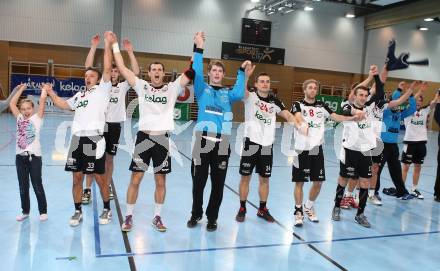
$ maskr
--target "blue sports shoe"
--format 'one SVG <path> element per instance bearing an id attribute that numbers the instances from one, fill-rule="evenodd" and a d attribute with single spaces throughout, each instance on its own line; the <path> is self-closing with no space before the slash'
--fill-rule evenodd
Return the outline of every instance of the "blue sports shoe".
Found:
<path id="1" fill-rule="evenodd" d="M 416 198 L 414 195 L 410 194 L 404 194 L 401 198 L 401 200 L 410 200 Z"/>

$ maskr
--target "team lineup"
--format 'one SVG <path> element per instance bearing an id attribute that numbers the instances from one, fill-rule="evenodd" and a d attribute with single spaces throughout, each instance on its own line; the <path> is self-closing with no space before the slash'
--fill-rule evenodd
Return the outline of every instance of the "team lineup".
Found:
<path id="1" fill-rule="evenodd" d="M 430 102 L 423 99 L 428 86 L 425 82 L 400 83 L 388 98 L 385 92 L 385 84 L 390 71 L 408 68 L 409 64 L 403 57 L 395 58 L 396 42 L 390 41 L 384 67 L 372 65 L 365 80 L 352 86 L 346 100 L 341 104 L 342 113 L 338 114 L 317 98 L 320 82 L 311 78 L 302 83 L 303 100 L 294 102 L 289 110 L 271 91 L 271 79 L 268 73 L 253 74 L 256 66 L 245 60 L 238 69 L 235 83 L 230 89 L 222 84 L 226 72 L 224 64 L 218 60 L 211 60 L 207 68 L 208 82 L 204 80 L 203 55 L 206 36 L 204 32 L 197 32 L 194 37 L 193 55 L 187 69 L 174 81 L 165 84 L 165 66 L 159 62 L 152 62 L 148 68 L 149 82 L 140 78 L 140 69 L 130 40 L 122 40 L 122 47 L 129 55 L 130 69 L 124 62 L 116 35 L 108 30 L 104 35 L 103 71 L 94 68 L 95 54 L 101 40 L 99 35 L 92 37 L 90 50 L 85 62 L 85 89 L 66 99 L 59 97 L 50 84 L 42 84 L 39 105 L 35 110 L 32 100 L 19 98 L 26 89 L 26 84 L 18 85 L 5 102 L 17 120 L 16 149 L 16 164 L 22 210 L 15 220 L 22 221 L 29 218 L 30 208 L 29 190 L 32 183 L 37 200 L 41 222 L 48 219 L 47 201 L 43 185 L 40 134 L 43 124 L 45 103 L 48 96 L 59 109 L 74 111 L 70 145 L 64 170 L 72 172 L 72 193 L 75 210 L 68 223 L 73 227 L 80 225 L 83 218 L 82 206 L 92 201 L 91 185 L 94 180 L 98 186 L 104 207 L 99 217 L 99 224 L 108 224 L 113 219 L 109 201 L 114 197 L 111 184 L 123 123 L 127 120 L 126 95 L 131 88 L 135 91 L 139 104 L 139 123 L 130 165 L 131 177 L 126 193 L 125 218 L 120 229 L 125 232 L 131 231 L 135 224 L 134 214 L 140 186 L 146 171 L 153 168 L 155 182 L 154 207 L 151 223 L 156 230 L 164 233 L 167 229 L 161 212 L 165 202 L 167 174 L 172 174 L 170 147 L 170 133 L 175 129 L 174 106 L 187 85 L 193 82 L 198 109 L 197 121 L 194 129 L 191 168 L 192 186 L 192 210 L 186 226 L 194 229 L 206 214 L 207 220 L 206 231 L 216 231 L 231 151 L 232 105 L 241 101 L 244 105 L 244 128 L 239 171 L 240 177 L 238 210 L 235 218 L 237 222 L 245 222 L 247 213 L 246 206 L 253 169 L 259 177 L 258 193 L 260 201 L 257 216 L 268 222 L 275 221 L 267 206 L 272 168 L 277 115 L 293 128 L 292 179 L 294 186 L 293 224 L 297 227 L 303 226 L 306 217 L 310 222 L 320 222 L 314 207 L 326 178 L 323 147 L 327 120 L 337 122 L 342 134 L 339 158 L 339 172 L 331 220 L 338 221 L 342 220 L 341 209 L 357 208 L 354 222 L 369 229 L 371 225 L 364 213 L 367 203 L 382 206 L 380 176 L 386 163 L 394 186 L 382 189 L 383 193 L 405 201 L 424 198 L 418 187 L 422 165 L 427 152 L 426 145 L 428 138 L 427 127 L 429 114 L 434 113 L 434 119 L 440 124 L 440 98 L 438 92 Z M 211 180 L 211 192 L 205 210 L 203 194 L 209 176 Z M 402 154 L 398 148 L 401 120 L 405 126 Z M 410 164 L 415 164 L 411 187 L 407 189 L 406 181 Z M 434 199 L 440 202 L 440 184 L 436 183 Z M 304 183 L 311 181 L 309 195 L 304 195 Z M 256 91 L 247 90 L 251 83 Z"/>

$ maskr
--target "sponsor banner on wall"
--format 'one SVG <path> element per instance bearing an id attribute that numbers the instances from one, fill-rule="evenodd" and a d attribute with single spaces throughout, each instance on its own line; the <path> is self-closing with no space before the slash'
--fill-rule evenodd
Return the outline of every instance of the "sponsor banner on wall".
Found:
<path id="1" fill-rule="evenodd" d="M 51 83 L 58 96 L 63 97 L 71 97 L 79 91 L 85 91 L 86 89 L 84 78 L 71 78 L 63 80 L 57 79 L 56 77 L 46 76 L 33 75 L 13 74 L 11 76 L 10 91 L 12 91 L 14 87 L 20 84 L 25 83 L 27 84 L 27 88 L 23 95 L 40 95 L 41 84 L 46 83 Z"/>
<path id="2" fill-rule="evenodd" d="M 45 113 L 54 113 L 61 114 L 59 113 L 66 114 L 73 114 L 74 111 L 67 110 L 63 110 L 55 106 L 50 97 L 47 97 L 45 107 Z M 27 95 L 27 98 L 33 101 L 34 105 L 37 107 L 39 107 L 39 102 L 40 96 L 31 95 Z M 61 97 L 66 100 L 69 98 L 67 97 Z"/>
<path id="3" fill-rule="evenodd" d="M 174 120 L 183 121 L 189 121 L 190 108 L 188 103 L 177 103 L 175 104 L 174 113 Z"/>
<path id="4" fill-rule="evenodd" d="M 250 60 L 256 63 L 263 63 L 284 65 L 285 49 L 263 46 L 247 44 L 224 42 L 222 42 L 222 47 L 221 58 L 228 60 L 237 60 L 241 61 Z"/>
<path id="5" fill-rule="evenodd" d="M 330 109 L 339 114 L 342 112 L 341 104 L 343 100 L 343 98 L 339 96 L 323 95 L 318 95 L 316 99 L 317 100 L 322 101 L 328 105 Z"/>

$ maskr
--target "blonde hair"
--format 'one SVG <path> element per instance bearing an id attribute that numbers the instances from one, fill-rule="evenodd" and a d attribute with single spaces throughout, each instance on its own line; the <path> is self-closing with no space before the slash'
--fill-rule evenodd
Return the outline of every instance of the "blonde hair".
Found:
<path id="1" fill-rule="evenodd" d="M 306 90 L 308 85 L 312 83 L 316 84 L 317 87 L 319 87 L 319 82 L 317 80 L 313 79 L 309 79 L 305 81 L 304 80 L 302 87 L 304 92 Z"/>
<path id="2" fill-rule="evenodd" d="M 23 104 L 26 103 L 30 103 L 33 109 L 34 107 L 34 102 L 31 100 L 26 98 L 21 100 L 20 100 L 18 104 L 18 108 L 20 109 Z"/>
<path id="3" fill-rule="evenodd" d="M 211 60 L 208 66 L 208 72 L 211 71 L 212 67 L 215 66 L 221 67 L 223 71 L 224 74 L 226 72 L 225 67 L 223 62 L 219 60 Z"/>

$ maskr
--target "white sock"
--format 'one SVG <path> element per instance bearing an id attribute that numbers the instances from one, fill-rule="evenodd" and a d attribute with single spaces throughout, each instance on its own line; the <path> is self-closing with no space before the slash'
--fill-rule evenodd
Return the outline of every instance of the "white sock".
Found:
<path id="1" fill-rule="evenodd" d="M 313 207 L 314 201 L 307 200 L 305 204 L 305 206 L 308 210 L 309 209 Z"/>
<path id="2" fill-rule="evenodd" d="M 416 190 L 417 189 L 417 185 L 413 185 L 412 187 L 412 191 Z"/>
<path id="3" fill-rule="evenodd" d="M 163 204 L 160 204 L 156 203 L 155 206 L 154 216 L 160 216 L 161 211 Z"/>
<path id="4" fill-rule="evenodd" d="M 375 189 L 369 189 L 368 192 L 368 196 L 370 197 L 374 196 L 375 192 Z"/>
<path id="5" fill-rule="evenodd" d="M 127 207 L 126 214 L 128 216 L 133 214 L 133 212 L 135 204 L 127 204 L 127 205 L 126 209 Z"/>

